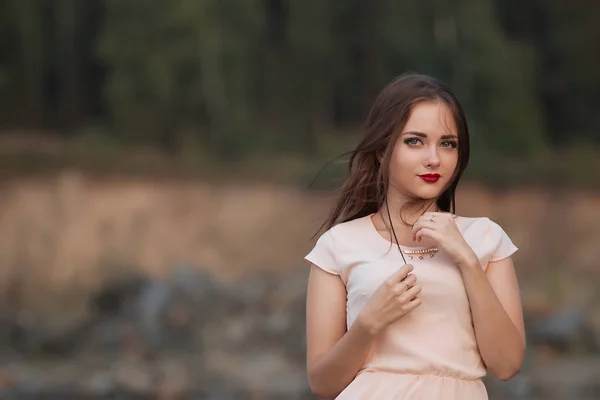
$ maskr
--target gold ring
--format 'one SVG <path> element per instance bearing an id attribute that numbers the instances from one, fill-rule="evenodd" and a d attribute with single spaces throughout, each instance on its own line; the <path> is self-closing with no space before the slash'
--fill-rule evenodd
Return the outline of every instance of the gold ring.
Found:
<path id="1" fill-rule="evenodd" d="M 406 282 L 402 281 L 399 282 L 399 283 L 404 285 L 406 289 L 404 290 L 408 290 L 410 288 L 408 284 Z M 399 287 L 397 286 L 395 290 L 393 290 L 397 293 L 401 292 L 400 291 Z"/>

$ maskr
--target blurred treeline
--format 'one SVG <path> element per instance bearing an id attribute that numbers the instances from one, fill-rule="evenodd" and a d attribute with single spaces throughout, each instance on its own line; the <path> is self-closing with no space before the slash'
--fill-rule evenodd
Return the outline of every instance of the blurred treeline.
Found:
<path id="1" fill-rule="evenodd" d="M 405 2 L 393 0 L 300 1 L 273 0 L 1 0 L 0 5 L 0 123 L 3 130 L 32 129 L 69 140 L 91 133 L 114 143 L 154 145 L 171 155 L 191 143 L 220 159 L 232 159 L 251 152 L 284 152 L 310 155 L 319 153 L 327 136 L 353 138 L 377 92 L 396 75 L 406 71 L 424 72 L 440 78 L 454 89 L 468 112 L 476 153 L 482 161 L 494 155 L 538 160 L 558 149 L 587 148 L 600 144 L 600 119 L 596 118 L 600 105 L 600 2 L 587 0 L 426 0 Z"/>

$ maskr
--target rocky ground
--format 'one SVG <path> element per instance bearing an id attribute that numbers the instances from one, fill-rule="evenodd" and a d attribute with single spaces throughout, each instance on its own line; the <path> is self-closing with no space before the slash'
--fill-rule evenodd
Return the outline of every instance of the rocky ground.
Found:
<path id="1" fill-rule="evenodd" d="M 4 312 L 0 327 L 0 399 L 56 398 L 173 399 L 312 399 L 306 383 L 305 364 L 304 300 L 307 274 L 305 269 L 283 275 L 259 273 L 241 280 L 225 283 L 215 280 L 207 273 L 184 265 L 173 269 L 170 276 L 157 280 L 133 273 L 107 283 L 87 299 L 85 315 L 60 324 L 22 312 Z M 585 310 L 574 309 L 541 317 L 527 317 L 531 344 L 523 371 L 509 382 L 499 383 L 491 378 L 487 380 L 491 399 L 521 400 L 600 399 L 600 353 L 597 346 L 599 334 L 587 321 Z"/>

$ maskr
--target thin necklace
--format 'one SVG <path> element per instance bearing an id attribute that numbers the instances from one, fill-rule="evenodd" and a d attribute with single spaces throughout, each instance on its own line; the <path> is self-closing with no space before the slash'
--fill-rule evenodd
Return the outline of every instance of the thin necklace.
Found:
<path id="1" fill-rule="evenodd" d="M 394 227 L 392 222 L 387 199 L 387 195 L 385 200 L 389 223 L 399 252 L 405 264 L 407 264 L 406 257 L 405 259 L 404 253 L 409 254 L 420 254 L 418 258 L 423 259 L 423 254 L 430 253 L 431 258 L 439 249 L 436 247 L 429 249 L 407 250 L 403 252 L 400 245 L 396 235 Z M 436 200 L 435 200 L 428 206 L 427 206 L 419 216 L 421 216 L 433 205 Z M 409 259 L 413 259 L 413 255 L 409 255 Z"/>

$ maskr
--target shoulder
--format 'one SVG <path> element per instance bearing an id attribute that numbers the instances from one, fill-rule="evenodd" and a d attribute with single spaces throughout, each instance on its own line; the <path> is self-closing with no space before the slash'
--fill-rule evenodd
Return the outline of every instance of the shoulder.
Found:
<path id="1" fill-rule="evenodd" d="M 315 246 L 305 258 L 315 265 L 331 273 L 339 274 L 341 269 L 338 257 L 347 248 L 357 245 L 363 236 L 365 223 L 364 217 L 346 222 L 340 223 L 322 233 L 317 240 Z"/>
<path id="2" fill-rule="evenodd" d="M 490 262 L 498 261 L 511 255 L 518 250 L 509 236 L 501 225 L 488 217 L 457 217 L 457 224 L 465 239 L 477 254 L 484 265 Z"/>
<path id="3" fill-rule="evenodd" d="M 371 217 L 367 216 L 358 218 L 345 222 L 339 223 L 333 227 L 328 231 L 332 238 L 338 240 L 345 242 L 351 241 L 361 237 L 365 231 L 366 223 L 371 222 L 366 219 Z"/>
<path id="4" fill-rule="evenodd" d="M 488 217 L 471 217 L 457 216 L 456 223 L 460 230 L 464 234 L 470 234 L 485 235 L 496 234 L 501 231 L 503 231 L 503 229 L 499 224 Z"/>
<path id="5" fill-rule="evenodd" d="M 456 216 L 456 222 L 462 232 L 464 230 L 480 229 L 488 225 L 491 220 L 487 217 L 474 217 Z"/>

